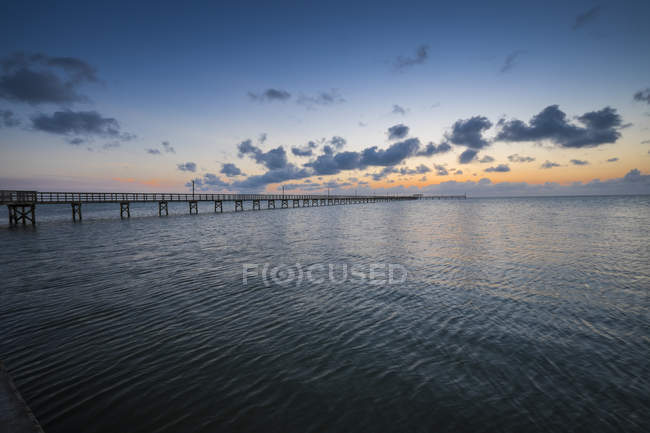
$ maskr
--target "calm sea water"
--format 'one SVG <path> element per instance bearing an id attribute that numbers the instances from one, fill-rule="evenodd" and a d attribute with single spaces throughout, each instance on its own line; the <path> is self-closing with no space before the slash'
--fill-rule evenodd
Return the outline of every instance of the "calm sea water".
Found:
<path id="1" fill-rule="evenodd" d="M 169 210 L 179 214 L 159 219 L 155 205 L 136 205 L 130 220 L 119 220 L 119 206 L 84 206 L 84 223 L 71 223 L 69 206 L 38 208 L 38 228 L 0 228 L 0 355 L 47 433 L 61 432 L 370 431 L 506 431 L 648 431 L 650 407 L 650 197 L 542 198 L 386 203 L 254 212 L 214 214 L 207 204 L 191 217 L 183 204 Z M 242 276 L 244 264 L 298 264 L 356 265 L 367 270 L 371 264 L 399 264 L 409 272 L 402 284 L 370 284 L 370 280 L 350 279 L 343 283 L 279 284 L 252 275 L 244 286 Z"/>

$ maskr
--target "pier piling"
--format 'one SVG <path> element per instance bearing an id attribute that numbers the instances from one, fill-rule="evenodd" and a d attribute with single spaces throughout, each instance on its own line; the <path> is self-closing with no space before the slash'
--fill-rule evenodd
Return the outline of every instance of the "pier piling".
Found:
<path id="1" fill-rule="evenodd" d="M 130 209 L 129 202 L 120 202 L 120 218 L 122 219 L 126 218 L 130 218 Z"/>
<path id="2" fill-rule="evenodd" d="M 164 210 L 165 216 L 168 216 L 168 202 L 166 201 L 159 201 L 159 216 L 162 216 Z"/>
<path id="3" fill-rule="evenodd" d="M 72 218 L 73 222 L 80 221 L 82 220 L 82 217 L 81 202 L 73 202 L 71 203 L 72 213 Z"/>

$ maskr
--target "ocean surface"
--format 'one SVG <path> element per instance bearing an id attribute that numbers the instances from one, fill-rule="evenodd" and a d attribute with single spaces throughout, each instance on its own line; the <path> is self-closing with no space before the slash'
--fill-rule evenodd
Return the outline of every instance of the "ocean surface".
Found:
<path id="1" fill-rule="evenodd" d="M 158 218 L 156 204 L 133 205 L 130 220 L 119 220 L 119 205 L 83 205 L 83 223 L 72 223 L 70 206 L 37 207 L 38 227 L 0 228 L 0 355 L 46 432 L 445 432 L 649 431 L 650 423 L 650 196 L 628 197 L 524 198 L 400 202 L 215 214 L 209 203 L 201 206 L 199 215 L 187 215 L 187 204 L 170 205 L 171 216 Z"/>

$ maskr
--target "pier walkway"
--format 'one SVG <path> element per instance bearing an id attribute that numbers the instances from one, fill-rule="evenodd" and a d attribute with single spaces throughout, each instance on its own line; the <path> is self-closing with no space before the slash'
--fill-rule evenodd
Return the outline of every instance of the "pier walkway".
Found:
<path id="1" fill-rule="evenodd" d="M 120 218 L 130 218 L 130 203 L 157 203 L 159 216 L 168 215 L 168 202 L 187 202 L 190 214 L 198 214 L 198 202 L 214 202 L 214 212 L 223 212 L 224 203 L 234 203 L 234 211 L 245 211 L 244 203 L 251 203 L 250 210 L 261 210 L 263 202 L 266 209 L 275 209 L 277 201 L 280 208 L 310 207 L 411 200 L 434 199 L 467 199 L 466 195 L 443 196 L 405 195 L 365 195 L 261 194 L 205 194 L 183 193 L 120 193 L 98 192 L 49 192 L 0 190 L 0 204 L 6 204 L 9 211 L 9 225 L 36 224 L 36 205 L 67 204 L 71 205 L 72 221 L 82 221 L 82 204 L 99 203 L 114 203 L 120 205 Z"/>

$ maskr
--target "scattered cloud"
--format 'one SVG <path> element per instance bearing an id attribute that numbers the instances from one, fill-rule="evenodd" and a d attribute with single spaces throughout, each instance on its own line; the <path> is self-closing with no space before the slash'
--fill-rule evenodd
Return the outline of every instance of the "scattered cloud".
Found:
<path id="1" fill-rule="evenodd" d="M 420 145 L 419 139 L 415 138 L 411 138 L 403 141 L 394 143 L 384 150 L 380 150 L 375 146 L 363 150 L 361 154 L 361 165 L 368 166 L 390 166 L 398 164 L 408 157 L 416 154 Z"/>
<path id="2" fill-rule="evenodd" d="M 445 166 L 436 164 L 434 164 L 434 166 L 436 173 L 437 176 L 447 176 L 449 173 Z"/>
<path id="3" fill-rule="evenodd" d="M 288 91 L 274 88 L 270 88 L 260 93 L 248 92 L 248 95 L 251 100 L 261 102 L 266 102 L 279 101 L 283 102 L 288 100 L 291 98 L 291 94 Z"/>
<path id="4" fill-rule="evenodd" d="M 343 137 L 337 136 L 333 136 L 329 141 L 329 143 L 337 149 L 340 149 L 344 147 L 347 143 L 347 142 Z"/>
<path id="5" fill-rule="evenodd" d="M 644 140 L 640 142 L 642 143 L 640 144 L 650 144 L 650 140 Z"/>
<path id="6" fill-rule="evenodd" d="M 560 167 L 560 164 L 546 160 L 540 167 L 540 168 L 545 169 L 550 169 L 556 167 Z"/>
<path id="7" fill-rule="evenodd" d="M 193 179 L 196 188 L 201 191 L 211 191 L 219 189 L 220 190 L 226 189 L 227 191 L 230 187 L 230 184 L 224 181 L 213 173 L 207 173 L 201 178 L 197 178 Z M 192 186 L 192 181 L 190 181 L 185 184 L 186 187 L 191 188 Z"/>
<path id="8" fill-rule="evenodd" d="M 452 144 L 463 145 L 473 149 L 481 149 L 489 145 L 489 143 L 482 135 L 484 131 L 492 127 L 492 123 L 484 116 L 475 116 L 468 119 L 461 119 L 456 121 L 452 126 L 452 131 L 446 137 Z"/>
<path id="9" fill-rule="evenodd" d="M 84 83 L 96 82 L 97 78 L 95 69 L 80 59 L 69 57 L 53 57 L 42 54 L 29 54 L 22 52 L 17 52 L 0 60 L 0 67 L 2 71 L 0 78 L 0 99 L 27 103 L 33 105 L 48 103 L 67 105 L 76 102 L 85 102 L 89 99 L 78 91 Z"/>
<path id="10" fill-rule="evenodd" d="M 243 157 L 244 155 L 248 155 L 256 161 L 256 162 L 265 166 L 271 170 L 282 169 L 288 164 L 286 152 L 282 146 L 272 149 L 267 152 L 262 151 L 259 147 L 253 145 L 251 140 L 247 139 L 238 144 L 239 157 Z"/>
<path id="11" fill-rule="evenodd" d="M 400 175 L 405 176 L 420 174 L 424 174 L 430 172 L 431 170 L 430 168 L 423 164 L 422 164 L 415 168 L 416 169 L 400 168 L 399 171 Z"/>
<path id="12" fill-rule="evenodd" d="M 397 104 L 394 104 L 392 108 L 392 113 L 395 114 L 406 115 L 408 109 L 405 108 Z"/>
<path id="13" fill-rule="evenodd" d="M 621 116 L 612 107 L 606 107 L 601 110 L 588 112 L 576 118 L 583 126 L 576 125 L 568 122 L 566 114 L 559 109 L 558 105 L 550 105 L 533 117 L 528 124 L 516 119 L 508 121 L 500 120 L 498 125 L 501 129 L 496 137 L 496 141 L 516 142 L 548 140 L 564 148 L 596 147 L 602 144 L 616 142 L 621 135 L 619 129 L 623 127 Z"/>
<path id="14" fill-rule="evenodd" d="M 479 161 L 479 163 L 490 163 L 495 161 L 496 160 L 492 157 L 488 155 L 484 155 Z"/>
<path id="15" fill-rule="evenodd" d="M 313 155 L 313 151 L 317 146 L 317 144 L 313 141 L 309 141 L 305 146 L 301 147 L 292 147 L 291 150 L 292 154 L 296 156 L 303 157 L 309 157 Z"/>
<path id="16" fill-rule="evenodd" d="M 197 167 L 195 162 L 187 162 L 183 163 L 177 164 L 177 169 L 181 171 L 196 172 Z"/>
<path id="17" fill-rule="evenodd" d="M 409 127 L 403 124 L 398 124 L 393 126 L 389 127 L 387 133 L 389 140 L 396 140 L 405 138 L 409 132 Z"/>
<path id="18" fill-rule="evenodd" d="M 312 96 L 302 95 L 297 99 L 297 103 L 304 106 L 308 108 L 312 108 L 316 106 L 325 106 L 339 104 L 346 102 L 346 101 L 340 94 L 337 89 L 331 89 L 331 90 L 318 93 L 317 95 Z"/>
<path id="19" fill-rule="evenodd" d="M 574 31 L 575 30 L 579 29 L 588 23 L 594 20 L 600 13 L 600 5 L 596 5 L 585 12 L 580 14 L 576 16 L 575 21 L 572 27 Z"/>
<path id="20" fill-rule="evenodd" d="M 510 71 L 516 66 L 521 55 L 526 53 L 522 50 L 516 50 L 509 54 L 505 59 L 503 64 L 500 69 L 500 73 L 505 73 Z"/>
<path id="21" fill-rule="evenodd" d="M 571 159 L 570 161 L 573 165 L 577 165 L 581 166 L 584 165 L 588 165 L 589 163 L 589 162 L 585 160 Z"/>
<path id="22" fill-rule="evenodd" d="M 420 45 L 416 51 L 415 56 L 398 56 L 394 61 L 394 66 L 396 70 L 401 71 L 410 68 L 414 66 L 423 64 L 427 61 L 429 53 L 429 45 Z"/>
<path id="23" fill-rule="evenodd" d="M 525 156 L 521 156 L 518 154 L 512 154 L 514 155 L 510 155 L 507 157 L 510 162 L 523 163 L 532 162 L 536 160 L 534 157 Z"/>
<path id="24" fill-rule="evenodd" d="M 241 175 L 245 175 L 242 172 L 235 164 L 231 163 L 224 163 L 220 172 L 228 177 L 233 177 Z"/>
<path id="25" fill-rule="evenodd" d="M 489 167 L 484 170 L 486 172 L 509 172 L 510 170 L 509 166 L 506 164 L 500 164 L 498 165 L 493 167 Z"/>
<path id="26" fill-rule="evenodd" d="M 263 188 L 270 184 L 283 182 L 289 180 L 294 180 L 307 178 L 311 175 L 310 171 L 303 168 L 299 168 L 290 163 L 280 168 L 271 169 L 262 175 L 253 175 L 241 181 L 236 181 L 231 184 L 231 186 L 241 191 L 255 191 Z"/>
<path id="27" fill-rule="evenodd" d="M 125 141 L 132 140 L 135 136 L 129 133 L 121 132 L 119 123 L 116 119 L 102 117 L 97 111 L 81 111 L 77 112 L 67 110 L 55 112 L 52 116 L 42 114 L 36 115 L 31 119 L 32 123 L 32 127 L 36 130 L 55 134 L 66 135 L 99 136 Z"/>
<path id="28" fill-rule="evenodd" d="M 473 149 L 467 149 L 459 155 L 459 159 L 458 160 L 460 164 L 467 164 L 471 162 L 476 158 L 478 151 Z"/>
<path id="29" fill-rule="evenodd" d="M 641 90 L 636 92 L 633 97 L 635 101 L 644 102 L 648 104 L 650 104 L 650 88 L 645 88 L 647 89 Z"/>
<path id="30" fill-rule="evenodd" d="M 14 114 L 11 110 L 0 110 L 0 128 L 5 127 L 11 127 L 18 126 L 21 122 Z"/>
<path id="31" fill-rule="evenodd" d="M 147 148 L 146 150 L 145 148 L 146 153 L 153 155 L 161 155 L 162 153 L 159 149 Z"/>
<path id="32" fill-rule="evenodd" d="M 161 144 L 165 153 L 170 153 L 175 154 L 175 150 L 173 146 L 172 147 L 168 141 L 163 141 Z"/>
<path id="33" fill-rule="evenodd" d="M 455 175 L 462 175 L 463 173 L 463 171 L 461 170 L 456 170 L 454 174 Z"/>
<path id="34" fill-rule="evenodd" d="M 261 133 L 258 137 L 258 141 L 261 145 L 262 144 L 267 140 L 267 134 L 265 133 Z"/>
<path id="35" fill-rule="evenodd" d="M 607 162 L 616 162 L 620 159 L 618 157 L 615 157 L 607 159 Z"/>
<path id="36" fill-rule="evenodd" d="M 397 173 L 399 171 L 392 167 L 386 167 L 381 170 L 381 171 L 373 173 L 368 173 L 367 176 L 371 176 L 374 181 L 378 181 L 384 178 L 393 173 Z"/>
<path id="37" fill-rule="evenodd" d="M 448 142 L 443 142 L 436 146 L 433 142 L 429 142 L 425 147 L 425 148 L 417 152 L 415 156 L 424 156 L 429 157 L 435 154 L 440 154 L 448 152 L 452 149 Z"/>

